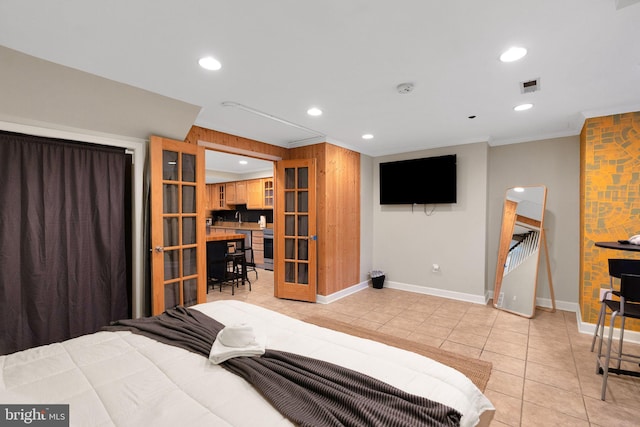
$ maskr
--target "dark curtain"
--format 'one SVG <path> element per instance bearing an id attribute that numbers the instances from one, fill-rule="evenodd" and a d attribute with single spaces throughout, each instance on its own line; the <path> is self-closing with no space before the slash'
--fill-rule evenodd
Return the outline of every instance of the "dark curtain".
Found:
<path id="1" fill-rule="evenodd" d="M 94 332 L 111 321 L 127 317 L 128 306 L 126 264 L 124 200 L 126 154 L 123 149 L 92 145 L 5 132 L 0 132 L 0 354 L 5 354 Z"/>

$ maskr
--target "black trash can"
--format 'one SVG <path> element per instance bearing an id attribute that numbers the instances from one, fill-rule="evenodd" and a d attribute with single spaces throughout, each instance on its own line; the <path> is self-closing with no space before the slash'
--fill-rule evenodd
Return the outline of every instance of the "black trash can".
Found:
<path id="1" fill-rule="evenodd" d="M 378 289 L 379 289 L 383 288 L 384 281 L 385 279 L 385 275 L 380 275 L 382 276 L 373 277 L 371 278 L 373 286 L 373 288 Z"/>

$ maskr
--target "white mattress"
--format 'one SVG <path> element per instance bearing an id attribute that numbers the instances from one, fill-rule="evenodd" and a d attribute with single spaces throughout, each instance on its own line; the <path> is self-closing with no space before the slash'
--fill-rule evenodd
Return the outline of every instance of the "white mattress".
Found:
<path id="1" fill-rule="evenodd" d="M 128 332 L 99 332 L 60 343 L 39 347 L 0 357 L 0 404 L 70 404 L 70 424 L 74 426 L 177 426 L 290 426 L 290 422 L 273 409 L 248 383 L 199 355 Z M 408 392 L 427 397 L 453 407 L 462 413 L 462 426 L 472 426 L 480 424 L 486 424 L 492 416 L 494 409 L 490 402 L 470 380 L 456 370 L 419 355 L 372 341 L 351 336 L 306 323 L 260 307 L 236 301 L 219 301 L 193 307 L 227 325 L 247 323 L 267 334 L 267 348 L 287 351 L 326 360 L 371 375 Z"/>

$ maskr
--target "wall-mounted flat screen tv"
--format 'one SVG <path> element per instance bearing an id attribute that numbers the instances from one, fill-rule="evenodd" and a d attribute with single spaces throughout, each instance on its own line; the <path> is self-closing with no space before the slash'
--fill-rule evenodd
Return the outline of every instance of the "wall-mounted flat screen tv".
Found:
<path id="1" fill-rule="evenodd" d="M 407 204 L 448 204 L 457 202 L 457 187 L 456 154 L 441 156 L 380 163 L 379 177 L 380 187 L 380 205 Z"/>

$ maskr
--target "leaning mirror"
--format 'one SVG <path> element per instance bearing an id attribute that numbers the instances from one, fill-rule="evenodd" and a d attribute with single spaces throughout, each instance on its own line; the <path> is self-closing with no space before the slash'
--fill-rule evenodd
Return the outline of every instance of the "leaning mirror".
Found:
<path id="1" fill-rule="evenodd" d="M 530 318 L 534 316 L 539 262 L 543 236 L 543 224 L 547 190 L 545 186 L 530 186 L 528 187 L 515 187 L 507 190 L 504 202 L 501 231 L 498 252 L 494 293 L 494 307 Z"/>

